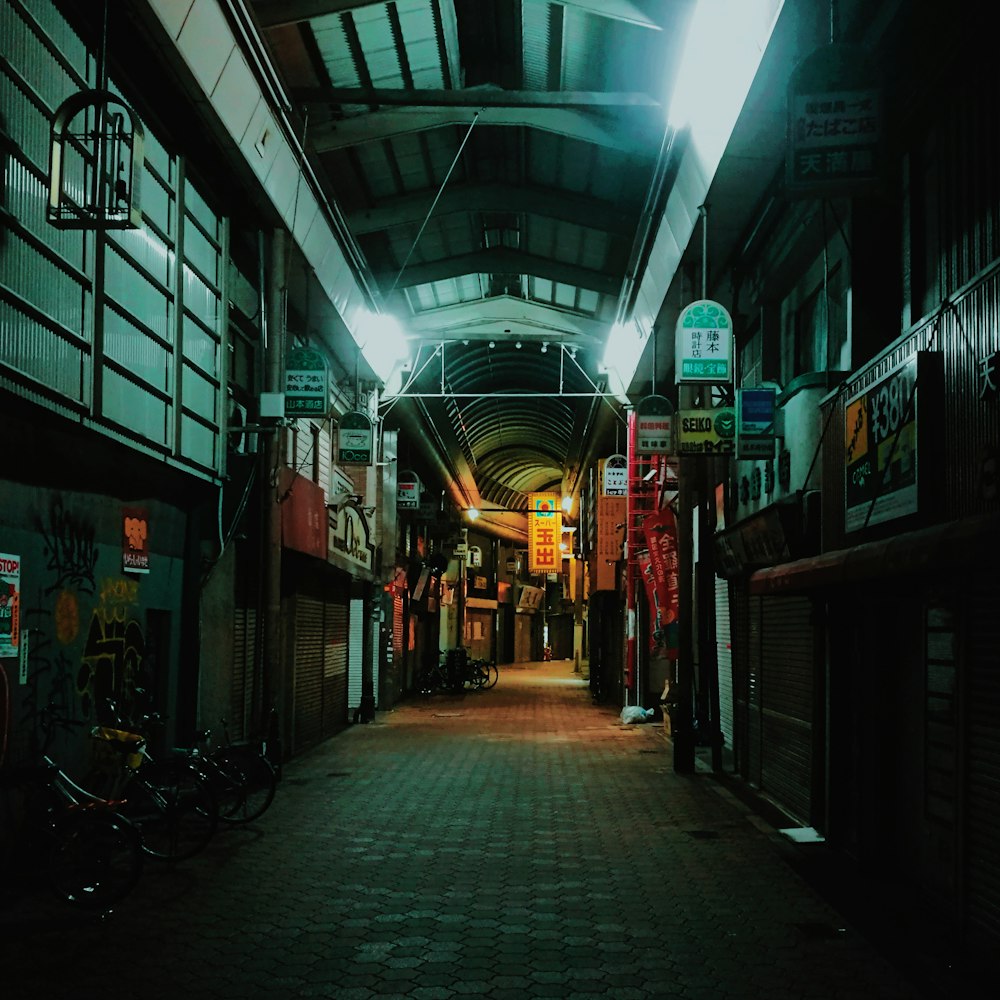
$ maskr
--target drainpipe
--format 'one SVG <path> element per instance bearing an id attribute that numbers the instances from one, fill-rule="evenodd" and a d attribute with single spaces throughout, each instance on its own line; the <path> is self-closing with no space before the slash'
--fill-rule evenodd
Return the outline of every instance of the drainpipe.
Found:
<path id="1" fill-rule="evenodd" d="M 261 478 L 262 501 L 265 535 L 262 572 L 264 578 L 263 635 L 263 711 L 267 715 L 276 710 L 281 731 L 291 733 L 282 642 L 281 574 L 282 564 L 281 512 L 279 488 L 279 478 L 285 432 L 279 427 L 265 437 L 265 474 Z M 284 230 L 275 230 L 271 237 L 271 258 L 268 279 L 267 334 L 265 354 L 264 391 L 275 393 L 282 391 L 285 334 L 286 250 Z"/>

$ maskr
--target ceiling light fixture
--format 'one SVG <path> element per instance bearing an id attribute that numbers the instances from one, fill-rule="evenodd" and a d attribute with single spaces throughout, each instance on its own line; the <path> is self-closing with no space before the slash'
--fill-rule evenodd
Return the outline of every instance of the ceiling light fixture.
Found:
<path id="1" fill-rule="evenodd" d="M 543 342 L 541 346 L 541 353 L 546 353 L 548 349 L 548 342 Z"/>
<path id="2" fill-rule="evenodd" d="M 492 340 L 488 342 L 488 346 L 491 350 L 492 349 L 496 347 L 495 341 Z"/>
<path id="3" fill-rule="evenodd" d="M 521 349 L 522 345 L 521 341 L 516 341 L 515 344 L 515 348 L 517 349 Z"/>

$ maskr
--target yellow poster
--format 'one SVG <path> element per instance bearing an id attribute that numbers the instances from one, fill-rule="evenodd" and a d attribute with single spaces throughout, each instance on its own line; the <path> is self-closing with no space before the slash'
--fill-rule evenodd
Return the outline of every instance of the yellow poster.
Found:
<path id="1" fill-rule="evenodd" d="M 560 548 L 561 536 L 561 512 L 559 495 L 551 493 L 530 493 L 528 514 L 529 546 L 528 550 L 529 572 L 535 574 L 561 571 L 562 555 Z"/>

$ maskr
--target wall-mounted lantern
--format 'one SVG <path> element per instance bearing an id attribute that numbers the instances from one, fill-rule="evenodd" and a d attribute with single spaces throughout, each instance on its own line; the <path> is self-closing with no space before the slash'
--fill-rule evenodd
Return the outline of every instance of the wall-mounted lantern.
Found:
<path id="1" fill-rule="evenodd" d="M 135 113 L 119 98 L 107 90 L 87 90 L 73 95 L 64 101 L 56 111 L 51 130 L 47 219 L 55 228 L 100 230 L 137 228 L 141 225 L 140 180 L 143 167 L 144 130 Z"/>

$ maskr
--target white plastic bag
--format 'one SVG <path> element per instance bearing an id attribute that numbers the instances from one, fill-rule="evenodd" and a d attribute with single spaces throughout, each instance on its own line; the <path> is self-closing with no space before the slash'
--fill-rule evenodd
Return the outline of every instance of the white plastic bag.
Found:
<path id="1" fill-rule="evenodd" d="M 626 706 L 622 709 L 621 716 L 621 721 L 625 724 L 631 724 L 644 723 L 652 719 L 655 713 L 655 709 L 645 709 L 640 706 Z"/>

